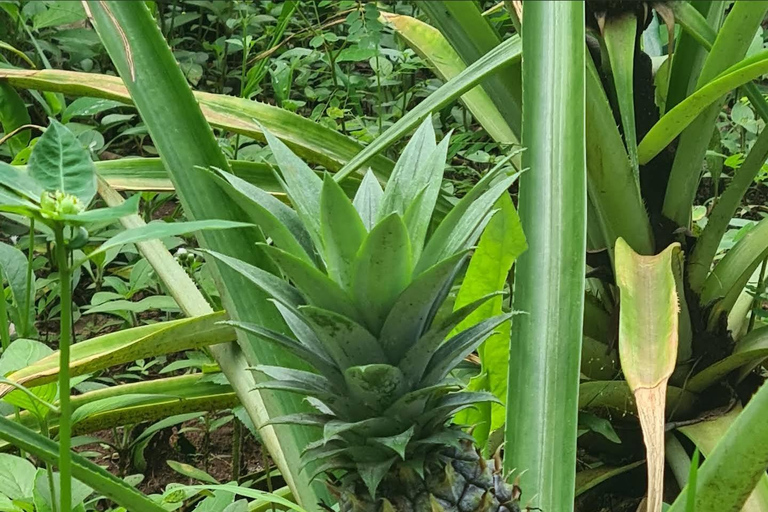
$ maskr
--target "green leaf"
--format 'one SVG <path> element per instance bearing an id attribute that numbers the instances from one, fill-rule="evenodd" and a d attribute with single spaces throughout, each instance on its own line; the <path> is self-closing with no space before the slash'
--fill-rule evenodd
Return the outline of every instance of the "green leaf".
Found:
<path id="1" fill-rule="evenodd" d="M 5 134 L 8 134 L 20 127 L 31 123 L 31 121 L 26 106 L 16 90 L 10 85 L 5 82 L 0 82 L 0 123 Z M 15 156 L 29 144 L 30 136 L 29 130 L 23 130 L 6 141 L 12 157 Z"/>
<path id="2" fill-rule="evenodd" d="M 426 13 L 430 20 L 448 40 L 464 62 L 469 65 L 477 62 L 502 44 L 502 40 L 490 21 L 474 3 L 468 2 L 436 1 L 420 1 L 416 4 Z M 499 70 L 483 82 L 482 86 L 488 93 L 494 104 L 512 131 L 519 137 L 521 129 L 522 105 L 522 94 L 520 78 L 521 69 L 519 61 Z"/>
<path id="3" fill-rule="evenodd" d="M 615 246 L 616 268 L 616 281 L 621 291 L 621 302 L 619 326 L 619 353 L 623 373 L 635 397 L 647 452 L 648 478 L 648 490 L 647 497 L 649 510 L 658 510 L 663 500 L 664 450 L 664 432 L 667 383 L 675 368 L 678 356 L 679 305 L 675 274 L 681 272 L 682 254 L 679 244 L 674 243 L 657 256 L 641 256 L 634 252 L 623 239 L 619 238 Z"/>
<path id="4" fill-rule="evenodd" d="M 45 5 L 45 9 L 38 12 L 32 17 L 33 26 L 35 30 L 62 25 L 74 23 L 85 19 L 86 15 L 82 5 L 64 0 L 57 0 Z"/>
<path id="5" fill-rule="evenodd" d="M 353 271 L 352 292 L 359 311 L 369 331 L 375 334 L 379 333 L 398 296 L 411 281 L 412 263 L 411 246 L 407 230 L 399 214 L 393 213 L 379 222 L 366 237 L 357 255 Z"/>
<path id="6" fill-rule="evenodd" d="M 716 362 L 693 376 L 687 384 L 687 388 L 693 392 L 700 393 L 716 383 L 720 382 L 732 372 L 745 366 L 745 370 L 751 367 L 750 363 L 756 363 L 768 357 L 768 325 L 755 329 L 739 340 L 730 355 Z"/>
<path id="7" fill-rule="evenodd" d="M 92 401 L 75 408 L 72 414 L 71 419 L 72 424 L 75 425 L 89 418 L 115 409 L 124 408 L 129 408 L 156 401 L 158 397 L 171 399 L 181 397 L 175 397 L 171 395 L 164 395 L 152 393 L 127 393 L 117 396 L 113 396 L 98 400 Z"/>
<path id="8" fill-rule="evenodd" d="M 579 426 L 597 433 L 601 435 L 610 441 L 617 444 L 621 444 L 621 440 L 616 433 L 610 421 L 587 412 L 579 412 Z"/>
<path id="9" fill-rule="evenodd" d="M 62 114 L 62 123 L 68 123 L 74 117 L 92 117 L 105 111 L 119 107 L 125 107 L 124 103 L 118 101 L 100 98 L 93 98 L 83 97 L 76 99 L 71 103 L 67 107 Z"/>
<path id="10" fill-rule="evenodd" d="M 373 172 L 369 170 L 365 175 L 355 196 L 353 204 L 363 222 L 366 230 L 370 231 L 375 225 L 379 215 L 383 193 L 381 186 Z"/>
<path id="11" fill-rule="evenodd" d="M 406 447 L 413 436 L 415 431 L 413 425 L 409 429 L 400 434 L 392 436 L 386 437 L 372 438 L 371 441 L 391 449 L 400 456 L 402 460 L 406 460 Z"/>
<path id="12" fill-rule="evenodd" d="M 129 510 L 138 510 L 149 512 L 164 512 L 163 508 L 120 479 L 79 455 L 72 454 L 72 472 L 74 477 L 106 497 Z M 17 447 L 40 458 L 46 462 L 54 464 L 58 461 L 58 444 L 34 432 L 3 417 L 0 417 L 0 438 L 10 441 Z"/>
<path id="13" fill-rule="evenodd" d="M 368 364 L 370 365 L 348 367 L 345 371 L 344 375 L 348 388 L 353 397 L 374 411 L 383 411 L 398 399 L 408 387 L 402 371 L 395 366 L 384 364 Z"/>
<path id="14" fill-rule="evenodd" d="M 410 283 L 407 287 L 399 296 L 389 312 L 379 335 L 380 344 L 390 360 L 399 362 L 405 354 L 417 341 L 422 335 L 425 328 L 429 326 L 432 319 L 449 291 L 454 278 L 466 256 L 466 252 L 462 252 L 445 259 L 424 272 Z"/>
<path id="15" fill-rule="evenodd" d="M 439 30 L 413 17 L 381 11 L 381 16 L 392 25 L 398 35 L 426 62 L 439 78 L 446 82 L 458 75 L 466 68 L 466 64 L 451 46 L 449 42 Z M 511 144 L 519 141 L 483 87 L 478 86 L 461 96 L 461 100 L 477 120 L 494 140 L 503 144 Z"/>
<path id="16" fill-rule="evenodd" d="M 510 349 L 515 355 L 510 358 L 505 445 L 504 471 L 519 470 L 521 488 L 537 489 L 529 505 L 551 511 L 572 509 L 574 501 L 579 372 L 585 279 L 587 173 L 585 162 L 585 51 L 584 2 L 528 2 L 523 8 L 523 112 L 522 145 L 528 149 L 522 154 L 523 168 L 531 169 L 521 176 L 518 209 L 529 248 L 515 263 L 513 310 L 525 312 L 513 321 Z"/>
<path id="17" fill-rule="evenodd" d="M 321 236 L 323 241 L 323 247 L 324 259 L 330 276 L 345 290 L 351 290 L 353 264 L 357 253 L 367 235 L 366 228 L 352 203 L 341 188 L 330 176 L 326 174 L 323 184 L 320 203 Z"/>
<path id="18" fill-rule="evenodd" d="M 36 202 L 40 201 L 41 195 L 44 190 L 42 186 L 38 183 L 27 173 L 22 171 L 18 168 L 9 165 L 0 161 L 0 184 L 5 187 L 30 200 Z"/>
<path id="19" fill-rule="evenodd" d="M 53 506 L 53 500 L 51 496 L 50 486 L 47 472 L 43 469 L 38 469 L 34 479 L 34 499 L 36 512 L 52 512 L 57 509 L 58 503 Z M 74 512 L 79 512 L 83 510 L 82 503 L 87 497 L 93 493 L 93 489 L 77 480 L 73 480 L 72 484 L 71 509 Z M 61 480 L 59 472 L 54 472 L 53 476 L 54 496 L 59 497 Z"/>
<path id="20" fill-rule="evenodd" d="M 335 312 L 308 306 L 300 307 L 300 313 L 313 325 L 313 330 L 320 340 L 325 350 L 332 358 L 338 367 L 343 370 L 349 367 L 375 363 L 386 360 L 386 356 L 375 337 L 364 327 L 350 319 Z"/>
<path id="21" fill-rule="evenodd" d="M 216 485 L 220 483 L 216 479 L 207 473 L 192 466 L 187 464 L 171 460 L 167 461 L 169 467 L 182 475 L 192 479 Z"/>
<path id="22" fill-rule="evenodd" d="M 371 496 L 375 499 L 378 486 L 389 471 L 396 459 L 395 457 L 390 459 L 382 461 L 358 463 L 356 467 L 358 473 L 365 484 Z"/>
<path id="23" fill-rule="evenodd" d="M 510 64 L 519 62 L 521 57 L 521 42 L 518 37 L 514 36 L 500 44 L 480 58 L 402 117 L 383 134 L 347 162 L 345 166 L 337 172 L 334 178 L 339 182 L 367 163 L 385 149 L 406 135 L 431 113 L 444 107 L 502 67 Z"/>
<path id="24" fill-rule="evenodd" d="M 23 500 L 32 497 L 36 469 L 33 464 L 25 459 L 9 454 L 2 453 L 0 456 L 0 488 L 3 494 L 14 500 Z"/>
<path id="25" fill-rule="evenodd" d="M 40 138 L 32 151 L 29 161 L 29 175 L 47 191 L 52 192 L 59 191 L 76 196 L 83 204 L 88 205 L 96 193 L 96 179 L 95 168 L 88 152 L 82 146 L 79 140 L 70 130 L 54 119 L 50 119 L 50 124 L 46 131 Z"/>
<path id="26" fill-rule="evenodd" d="M 317 247 L 322 247 L 322 240 L 320 236 L 320 201 L 322 186 L 322 181 L 308 166 L 304 161 L 299 158 L 282 142 L 266 130 L 265 135 L 271 149 L 279 167 L 284 181 L 284 187 L 293 205 L 309 232 Z"/>
<path id="27" fill-rule="evenodd" d="M 136 243 L 148 240 L 184 235 L 204 230 L 220 230 L 245 227 L 251 227 L 251 224 L 241 222 L 222 220 L 203 220 L 199 221 L 178 222 L 168 223 L 159 221 L 150 223 L 144 226 L 126 230 L 108 239 L 99 246 L 99 248 L 87 255 L 89 259 L 112 248 L 131 243 Z"/>
<path id="28" fill-rule="evenodd" d="M 126 216 L 138 213 L 139 202 L 141 197 L 141 194 L 135 194 L 119 206 L 108 208 L 101 208 L 89 210 L 76 214 L 69 214 L 61 215 L 60 218 L 74 224 L 103 223 L 110 223 Z"/>
<path id="29" fill-rule="evenodd" d="M 490 221 L 481 237 L 477 248 L 474 252 L 454 305 L 454 311 L 462 307 L 490 294 L 503 291 L 513 263 L 528 248 L 519 218 L 509 195 L 503 194 L 495 206 L 500 210 Z M 489 388 L 482 388 L 491 392 L 504 403 L 506 403 L 509 359 L 509 346 L 510 326 L 504 323 L 496 333 L 490 336 L 478 350 L 481 362 L 481 370 L 484 374 Z M 489 318 L 502 313 L 502 296 L 497 296 L 482 305 L 457 326 L 455 333 Z M 499 428 L 505 423 L 504 407 L 492 406 L 492 416 L 486 417 L 487 426 L 491 431 Z"/>
<path id="30" fill-rule="evenodd" d="M 768 387 L 762 386 L 742 411 L 739 407 L 716 419 L 682 427 L 680 431 L 690 438 L 707 458 L 698 471 L 696 485 L 695 512 L 711 512 L 727 510 L 750 512 L 762 512 L 768 507 L 768 478 L 765 473 L 765 468 L 768 464 L 768 426 L 764 420 L 768 405 Z M 683 512 L 687 507 L 688 493 L 685 487 L 670 508 L 670 512 Z"/>
<path id="31" fill-rule="evenodd" d="M 313 263 L 314 249 L 309 235 L 295 211 L 262 189 L 232 174 L 219 170 L 219 174 L 232 186 L 225 188 L 250 216 L 252 222 L 260 227 L 266 235 L 273 239 L 279 247 L 297 257 L 304 259 L 308 262 Z"/>
<path id="32" fill-rule="evenodd" d="M 635 42 L 637 30 L 637 18 L 635 13 L 629 12 L 620 15 L 606 17 L 602 31 L 606 49 L 608 55 L 621 118 L 621 125 L 623 129 L 625 143 L 634 175 L 636 184 L 639 188 L 639 173 L 637 139 L 634 106 L 634 97 L 633 78 L 635 51 Z"/>
<path id="33" fill-rule="evenodd" d="M 579 471 L 576 475 L 575 488 L 575 495 L 579 496 L 591 489 L 611 478 L 625 473 L 642 465 L 645 461 L 642 460 L 619 467 L 605 466 L 601 466 L 597 468 Z"/>
<path id="34" fill-rule="evenodd" d="M 324 273 L 302 260 L 272 246 L 263 246 L 264 249 L 277 264 L 284 273 L 295 283 L 297 288 L 306 296 L 310 303 L 318 307 L 335 311 L 352 319 L 356 319 L 360 316 L 356 307 L 346 292 L 335 282 Z"/>
<path id="35" fill-rule="evenodd" d="M 3 290 L 2 280 L 7 281 L 11 291 L 11 296 L 16 306 L 17 315 L 19 320 L 25 320 L 29 323 L 33 322 L 34 308 L 30 308 L 31 292 L 27 290 L 26 278 L 27 270 L 27 257 L 23 252 L 16 248 L 7 244 L 0 242 L 0 290 Z M 21 313 L 29 311 L 30 319 L 21 319 Z M 34 291 L 35 281 L 33 275 L 31 286 Z M 0 300 L 5 300 L 4 294 L 0 293 Z M 17 325 L 17 329 L 23 328 L 23 321 L 21 325 Z M 0 370 L 0 376 L 4 375 Z"/>

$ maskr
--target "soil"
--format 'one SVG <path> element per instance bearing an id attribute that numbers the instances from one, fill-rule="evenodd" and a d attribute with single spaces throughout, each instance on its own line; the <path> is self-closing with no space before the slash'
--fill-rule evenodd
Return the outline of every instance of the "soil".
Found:
<path id="1" fill-rule="evenodd" d="M 202 483 L 177 472 L 168 465 L 167 461 L 174 461 L 190 465 L 209 474 L 222 484 L 232 480 L 232 444 L 235 419 L 210 434 L 207 440 L 199 422 L 193 421 L 161 431 L 155 435 L 145 450 L 146 469 L 141 473 L 133 465 L 128 454 L 122 460 L 119 454 L 106 444 L 94 444 L 78 447 L 77 451 L 81 452 L 100 453 L 92 460 L 114 474 L 124 476 L 142 473 L 145 479 L 136 487 L 146 494 L 162 493 L 169 483 L 199 484 Z M 271 465 L 260 445 L 251 434 L 244 430 L 241 448 L 241 462 L 239 474 L 241 479 L 264 471 L 266 462 Z M 110 443 L 115 443 L 115 434 L 122 439 L 123 432 L 121 428 L 114 431 L 108 430 L 98 432 L 91 435 Z M 282 485 L 281 482 L 273 482 L 276 487 Z"/>

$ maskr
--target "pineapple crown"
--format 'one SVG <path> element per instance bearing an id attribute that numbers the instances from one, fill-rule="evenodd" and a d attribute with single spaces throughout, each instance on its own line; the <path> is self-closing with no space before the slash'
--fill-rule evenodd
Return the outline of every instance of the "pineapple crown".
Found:
<path id="1" fill-rule="evenodd" d="M 456 202 L 428 237 L 428 233 L 438 201 L 449 138 L 437 143 L 429 117 L 411 138 L 383 190 L 370 169 L 364 177 L 352 201 L 330 174 L 321 178 L 277 138 L 264 131 L 280 170 L 278 176 L 293 208 L 255 186 L 231 174 L 218 170 L 221 185 L 248 213 L 272 243 L 261 245 L 285 277 L 279 276 L 229 256 L 208 252 L 219 261 L 240 273 L 270 296 L 293 336 L 252 323 L 229 322 L 237 328 L 277 344 L 313 367 L 316 372 L 262 365 L 253 370 L 266 376 L 256 387 L 303 394 L 317 411 L 273 419 L 269 422 L 315 425 L 323 429 L 322 439 L 306 448 L 303 460 L 314 467 L 313 477 L 323 472 L 340 469 L 357 470 L 373 497 L 380 481 L 397 460 L 409 461 L 421 473 L 430 450 L 458 443 L 469 435 L 446 424 L 457 411 L 482 401 L 498 401 L 491 393 L 463 392 L 449 372 L 511 315 L 492 317 L 445 340 L 455 327 L 493 295 L 483 298 L 446 315 L 436 316 L 469 252 L 494 213 L 493 205 L 518 176 L 505 174 L 502 163 L 483 177 L 463 198 Z"/>

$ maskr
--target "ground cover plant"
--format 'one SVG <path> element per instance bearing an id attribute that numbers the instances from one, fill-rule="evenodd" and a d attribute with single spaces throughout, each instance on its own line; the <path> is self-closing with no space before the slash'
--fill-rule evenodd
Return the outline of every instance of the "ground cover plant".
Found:
<path id="1" fill-rule="evenodd" d="M 763 28 L 768 2 L 367 2 L 341 1 L 0 2 L 0 156 L 0 342 L 0 510 L 402 510 L 757 511 L 768 509 L 768 391 L 764 386 L 767 231 L 765 216 L 766 104 L 761 81 L 768 68 Z"/>

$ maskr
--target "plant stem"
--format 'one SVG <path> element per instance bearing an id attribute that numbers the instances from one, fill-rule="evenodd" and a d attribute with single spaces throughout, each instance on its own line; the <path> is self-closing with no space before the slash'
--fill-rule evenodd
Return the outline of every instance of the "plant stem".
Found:
<path id="1" fill-rule="evenodd" d="M 240 477 L 241 454 L 242 444 L 242 424 L 239 419 L 234 418 L 233 423 L 233 431 L 232 454 L 231 465 L 232 463 L 231 474 L 231 481 L 238 482 Z"/>
<path id="2" fill-rule="evenodd" d="M 747 333 L 751 332 L 753 330 L 756 318 L 755 310 L 760 306 L 760 298 L 765 289 L 766 266 L 768 266 L 768 259 L 765 259 L 762 264 L 757 284 L 755 290 L 755 295 L 752 304 L 748 326 Z"/>
<path id="3" fill-rule="evenodd" d="M 58 512 L 59 507 L 58 506 L 56 500 L 53 471 L 51 463 L 46 462 L 46 470 L 51 499 L 52 512 Z M 50 433 L 47 418 L 40 418 L 39 422 L 42 435 L 43 435 L 47 438 L 50 438 Z"/>
<path id="4" fill-rule="evenodd" d="M 29 324 L 30 316 L 34 306 L 34 298 L 35 294 L 32 288 L 34 248 L 35 218 L 30 218 L 30 225 L 27 267 L 26 272 L 26 282 L 25 289 L 26 299 L 24 311 L 22 311 L 23 332 L 19 335 L 25 337 L 31 336 L 31 327 Z"/>
<path id="5" fill-rule="evenodd" d="M 70 456 L 71 436 L 70 374 L 69 370 L 70 350 L 72 327 L 72 305 L 71 278 L 68 257 L 68 252 L 64 242 L 64 226 L 60 225 L 55 228 L 56 255 L 60 285 L 60 335 L 59 348 L 60 352 L 59 377 L 60 410 L 59 439 L 60 505 L 60 512 L 69 512 L 69 506 L 71 502 L 71 460 Z"/>
<path id="6" fill-rule="evenodd" d="M 9 322 L 7 314 L 7 307 L 5 297 L 5 293 L 3 285 L 3 276 L 2 269 L 0 269 L 0 340 L 2 347 L 4 353 L 7 350 L 10 344 L 10 337 Z"/>

